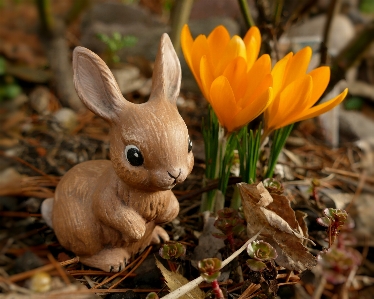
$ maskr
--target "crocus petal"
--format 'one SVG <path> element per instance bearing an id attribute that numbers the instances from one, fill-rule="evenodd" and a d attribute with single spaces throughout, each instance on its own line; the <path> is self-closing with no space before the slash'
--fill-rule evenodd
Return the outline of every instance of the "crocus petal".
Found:
<path id="1" fill-rule="evenodd" d="M 245 92 L 246 92 L 247 87 L 243 84 L 241 84 L 246 75 L 247 65 L 245 60 L 243 57 L 239 56 L 240 57 L 237 57 L 229 63 L 225 70 L 224 69 L 223 76 L 224 76 L 228 79 L 234 93 L 236 100 L 237 100 L 243 97 Z"/>
<path id="2" fill-rule="evenodd" d="M 280 101 L 282 104 L 278 112 L 280 119 L 285 120 L 293 119 L 303 111 L 310 98 L 312 94 L 313 87 L 313 83 L 312 79 L 310 75 L 304 75 L 290 84 L 289 84 L 280 95 Z"/>
<path id="3" fill-rule="evenodd" d="M 191 54 L 193 43 L 193 39 L 191 33 L 187 24 L 183 26 L 181 34 L 181 45 L 184 56 L 187 63 L 190 68 L 191 70 L 192 68 L 192 61 Z"/>
<path id="4" fill-rule="evenodd" d="M 208 46 L 206 36 L 202 35 L 199 35 L 194 42 L 192 48 L 191 52 L 192 70 L 195 77 L 196 81 L 198 81 L 199 86 L 201 86 L 200 75 L 200 64 L 201 58 L 206 54 L 208 58 L 208 51 L 209 53 Z M 210 64 L 209 61 L 208 59 L 208 64 Z"/>
<path id="5" fill-rule="evenodd" d="M 299 115 L 298 118 L 292 122 L 296 122 L 304 120 L 315 117 L 324 113 L 332 109 L 341 103 L 345 98 L 348 92 L 348 91 L 347 87 L 342 93 L 330 100 L 326 102 L 313 107 Z"/>
<path id="6" fill-rule="evenodd" d="M 232 122 L 228 124 L 228 128 L 227 128 L 229 132 L 239 129 L 250 122 L 261 114 L 266 108 L 272 100 L 272 96 L 273 96 L 271 87 L 269 87 L 253 102 L 237 113 L 234 118 Z"/>
<path id="7" fill-rule="evenodd" d="M 313 83 L 313 91 L 311 96 L 310 101 L 307 106 L 307 108 L 309 108 L 313 106 L 318 100 L 322 95 L 326 89 L 330 80 L 330 68 L 326 66 L 323 66 L 313 70 L 308 74 L 312 77 Z"/>
<path id="8" fill-rule="evenodd" d="M 305 47 L 294 55 L 288 64 L 286 69 L 284 86 L 287 86 L 288 84 L 306 74 L 310 61 L 312 55 L 312 51 L 310 47 Z"/>
<path id="9" fill-rule="evenodd" d="M 287 66 L 289 62 L 292 58 L 293 57 L 293 53 L 291 52 L 288 54 L 280 60 L 275 64 L 271 73 L 274 79 L 275 78 L 276 78 L 273 83 L 273 88 L 275 98 L 276 97 L 282 89 L 285 76 L 285 71 Z"/>
<path id="10" fill-rule="evenodd" d="M 225 50 L 222 56 L 218 62 L 214 62 L 216 66 L 214 70 L 214 75 L 215 77 L 221 75 L 226 67 L 227 67 L 228 63 L 234 59 L 239 56 L 244 57 L 246 60 L 246 52 L 245 45 L 242 39 L 238 36 L 234 36 L 227 45 Z"/>
<path id="11" fill-rule="evenodd" d="M 255 101 L 261 94 L 270 87 L 272 86 L 272 82 L 273 80 L 271 74 L 268 74 L 264 77 L 263 77 L 261 81 L 256 84 L 249 94 L 248 90 L 244 96 L 244 97 L 240 99 L 241 100 L 237 102 L 240 107 L 245 107 L 249 105 L 253 105 L 251 103 Z"/>
<path id="12" fill-rule="evenodd" d="M 223 76 L 220 76 L 214 80 L 211 86 L 210 94 L 211 96 L 211 103 L 212 107 L 216 113 L 219 121 L 223 127 L 228 128 L 228 125 L 232 122 L 232 118 L 236 115 L 239 110 L 236 105 L 234 94 L 227 78 Z"/>
<path id="13" fill-rule="evenodd" d="M 211 102 L 210 97 L 210 92 L 211 86 L 214 80 L 214 78 L 210 68 L 209 67 L 208 61 L 206 55 L 204 55 L 201 60 L 200 65 L 200 70 L 201 86 L 200 88 L 206 100 L 207 98 L 208 102 Z"/>
<path id="14" fill-rule="evenodd" d="M 258 57 L 261 45 L 261 35 L 259 30 L 256 26 L 252 26 L 247 32 L 243 40 L 245 44 L 247 57 L 248 70 L 250 69 L 257 58 Z"/>
<path id="15" fill-rule="evenodd" d="M 254 63 L 252 68 L 251 68 L 247 74 L 243 79 L 241 83 L 246 90 L 246 94 L 242 97 L 245 98 L 249 97 L 254 94 L 255 91 L 264 79 L 266 75 L 270 74 L 271 70 L 271 60 L 269 55 L 265 54 L 264 54 Z"/>
<path id="16" fill-rule="evenodd" d="M 275 114 L 271 115 L 267 121 L 266 126 L 270 129 L 286 125 L 285 122 L 291 123 L 293 122 L 288 122 L 291 118 L 298 114 L 303 108 L 302 102 L 304 98 L 308 98 L 308 100 L 311 95 L 312 89 L 312 78 L 308 75 L 304 75 L 303 77 L 291 83 L 280 93 L 279 98 L 279 105 L 278 109 Z"/>
<path id="17" fill-rule="evenodd" d="M 209 34 L 209 35 L 207 39 L 209 50 L 209 54 L 211 57 L 213 62 L 216 62 L 220 60 L 227 46 L 230 41 L 230 37 L 229 33 L 225 27 L 221 25 L 217 27 Z"/>

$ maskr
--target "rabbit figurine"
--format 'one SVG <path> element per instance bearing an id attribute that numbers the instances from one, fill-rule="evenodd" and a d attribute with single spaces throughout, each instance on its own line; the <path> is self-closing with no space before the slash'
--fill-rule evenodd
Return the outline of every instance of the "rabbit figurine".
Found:
<path id="1" fill-rule="evenodd" d="M 76 47 L 73 54 L 74 84 L 79 97 L 90 110 L 110 123 L 110 160 L 97 160 L 84 162 L 74 167 L 63 176 L 56 189 L 55 196 L 44 201 L 41 210 L 44 219 L 54 230 L 61 245 L 75 253 L 83 264 L 107 271 L 117 272 L 123 269 L 130 256 L 138 252 L 153 242 L 158 243 L 161 239 L 168 240 L 168 235 L 158 224 L 169 222 L 177 216 L 179 211 L 179 204 L 171 189 L 178 183 L 183 182 L 191 171 L 193 166 L 192 144 L 186 126 L 177 109 L 176 103 L 181 81 L 181 70 L 179 61 L 168 35 L 163 33 L 155 62 L 150 99 L 144 104 L 134 104 L 124 99 L 112 74 L 106 64 L 94 53 L 83 47 Z"/>

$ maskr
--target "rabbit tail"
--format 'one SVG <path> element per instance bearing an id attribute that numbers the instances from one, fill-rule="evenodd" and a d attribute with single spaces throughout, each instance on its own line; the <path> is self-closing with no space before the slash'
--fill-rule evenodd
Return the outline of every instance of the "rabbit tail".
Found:
<path id="1" fill-rule="evenodd" d="M 42 202 L 41 209 L 41 213 L 43 218 L 49 227 L 53 228 L 52 223 L 52 218 L 53 200 L 55 199 L 51 198 L 47 198 Z"/>

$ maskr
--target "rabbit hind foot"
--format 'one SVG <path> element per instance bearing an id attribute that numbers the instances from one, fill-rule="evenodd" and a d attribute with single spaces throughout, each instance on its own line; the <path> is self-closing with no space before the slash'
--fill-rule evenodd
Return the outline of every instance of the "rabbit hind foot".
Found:
<path id="1" fill-rule="evenodd" d="M 100 269 L 107 272 L 119 272 L 125 268 L 127 262 L 130 258 L 130 254 L 123 248 L 111 248 L 109 249 L 103 249 L 98 253 L 94 255 L 90 256 L 79 256 L 79 259 L 82 264 L 96 268 Z"/>
<path id="2" fill-rule="evenodd" d="M 52 216 L 53 202 L 53 198 L 47 198 L 42 202 L 41 209 L 42 218 L 44 219 L 46 223 L 49 227 L 53 228 L 52 223 Z"/>

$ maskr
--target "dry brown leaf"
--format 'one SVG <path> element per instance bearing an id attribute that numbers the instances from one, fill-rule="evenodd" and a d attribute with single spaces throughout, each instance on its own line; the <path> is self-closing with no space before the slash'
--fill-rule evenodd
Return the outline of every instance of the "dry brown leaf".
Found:
<path id="1" fill-rule="evenodd" d="M 172 292 L 175 290 L 188 283 L 189 281 L 184 277 L 181 274 L 169 271 L 156 259 L 156 264 L 157 266 L 160 270 L 165 280 L 170 291 Z M 206 294 L 197 287 L 196 288 L 180 297 L 178 298 L 183 299 L 204 299 Z"/>
<path id="2" fill-rule="evenodd" d="M 247 229 L 250 236 L 262 228 L 261 236 L 277 250 L 278 256 L 276 261 L 279 265 L 291 270 L 302 271 L 314 267 L 317 262 L 315 258 L 302 243 L 305 238 L 303 231 L 300 227 L 289 201 L 285 196 L 269 193 L 262 183 L 256 184 L 250 184 L 240 183 L 238 186 L 242 199 L 242 203 L 245 217 L 247 221 Z"/>

